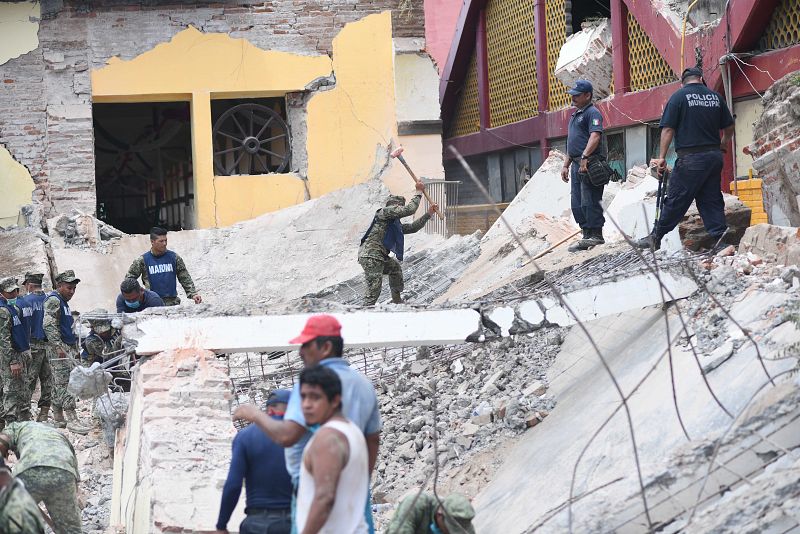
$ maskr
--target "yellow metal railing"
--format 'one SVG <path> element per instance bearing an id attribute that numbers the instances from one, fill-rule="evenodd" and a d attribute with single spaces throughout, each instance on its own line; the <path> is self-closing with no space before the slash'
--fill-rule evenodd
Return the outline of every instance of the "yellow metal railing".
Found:
<path id="1" fill-rule="evenodd" d="M 545 7 L 547 46 L 547 59 L 549 90 L 549 110 L 558 110 L 571 104 L 571 97 L 565 92 L 569 89 L 555 77 L 554 73 L 560 50 L 567 38 L 566 15 L 566 0 L 547 0 Z"/>
<path id="2" fill-rule="evenodd" d="M 672 70 L 653 44 L 651 38 L 646 34 L 633 15 L 629 12 L 627 17 L 629 40 L 628 47 L 630 71 L 630 91 L 638 91 L 648 89 L 678 80 Z"/>
<path id="3" fill-rule="evenodd" d="M 760 40 L 760 48 L 766 50 L 783 48 L 800 43 L 800 1 L 796 0 L 782 0 L 775 10 L 769 23 Z"/>
<path id="4" fill-rule="evenodd" d="M 463 87 L 462 93 L 459 97 L 450 133 L 450 137 L 455 137 L 477 132 L 480 130 L 480 116 L 478 96 L 478 86 L 476 52 L 473 53 Z"/>

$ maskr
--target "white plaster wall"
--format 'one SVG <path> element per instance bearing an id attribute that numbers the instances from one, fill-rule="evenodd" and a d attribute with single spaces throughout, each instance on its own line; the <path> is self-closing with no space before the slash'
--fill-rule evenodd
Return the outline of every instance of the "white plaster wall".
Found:
<path id="1" fill-rule="evenodd" d="M 758 98 L 738 102 L 734 102 L 733 113 L 735 118 L 736 158 L 736 171 L 738 177 L 747 176 L 749 170 L 752 166 L 753 158 L 742 151 L 744 147 L 749 145 L 754 141 L 753 130 L 754 124 L 761 116 L 763 112 L 763 102 Z"/>
<path id="2" fill-rule="evenodd" d="M 0 65 L 14 58 L 36 49 L 38 45 L 38 30 L 41 13 L 40 2 L 25 2 L 17 3 L 1 2 L 0 7 Z"/>
<path id="3" fill-rule="evenodd" d="M 404 53 L 395 55 L 395 78 L 396 110 L 397 120 L 400 122 L 420 120 L 436 120 L 440 119 L 439 94 L 439 78 L 435 67 L 428 54 L 412 54 Z"/>

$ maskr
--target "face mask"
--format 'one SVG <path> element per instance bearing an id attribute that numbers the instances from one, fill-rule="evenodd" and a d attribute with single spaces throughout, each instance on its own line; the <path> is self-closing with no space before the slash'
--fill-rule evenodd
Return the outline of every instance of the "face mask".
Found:
<path id="1" fill-rule="evenodd" d="M 139 308 L 141 303 L 137 300 L 135 301 L 131 301 L 125 300 L 125 304 L 130 308 L 135 309 Z"/>
<path id="2" fill-rule="evenodd" d="M 430 531 L 434 534 L 443 534 L 434 521 L 430 525 Z"/>
<path id="3" fill-rule="evenodd" d="M 7 299 L 8 304 L 10 305 L 14 305 L 16 303 L 17 299 L 18 298 L 9 298 L 11 299 Z"/>

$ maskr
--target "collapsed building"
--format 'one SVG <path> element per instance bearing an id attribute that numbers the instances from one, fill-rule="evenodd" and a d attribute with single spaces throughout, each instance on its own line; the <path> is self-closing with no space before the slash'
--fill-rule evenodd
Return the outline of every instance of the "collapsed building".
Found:
<path id="1" fill-rule="evenodd" d="M 0 202 L 2 272 L 75 270 L 83 279 L 71 304 L 79 312 L 109 306 L 131 261 L 149 247 L 145 229 L 159 223 L 170 229 L 170 246 L 185 258 L 205 303 L 150 310 L 124 318 L 123 332 L 140 356 L 129 391 L 79 404 L 85 418 L 95 411 L 103 425 L 86 437 L 72 435 L 83 476 L 87 532 L 201 532 L 213 530 L 234 434 L 230 410 L 240 403 L 263 403 L 270 390 L 291 385 L 303 365 L 289 339 L 311 313 L 333 312 L 343 324 L 349 362 L 369 377 L 377 389 L 385 428 L 372 488 L 379 529 L 384 527 L 401 498 L 416 491 L 461 492 L 474 500 L 478 532 L 792 531 L 800 528 L 797 516 L 797 318 L 800 246 L 795 228 L 756 224 L 761 207 L 779 224 L 797 224 L 792 217 L 797 81 L 786 58 L 798 49 L 793 2 L 699 3 L 693 12 L 655 2 L 550 2 L 468 1 L 459 6 L 428 1 L 380 3 L 240 2 L 203 5 L 120 2 L 1 3 L 2 22 L 18 21 L 12 46 L 3 44 L 0 130 L 0 179 L 8 192 Z M 694 209 L 654 255 L 633 251 L 626 240 L 646 236 L 652 228 L 658 183 L 643 165 L 652 153 L 662 103 L 675 88 L 681 60 L 705 49 L 706 65 L 722 56 L 718 43 L 726 27 L 732 27 L 733 53 L 771 51 L 729 59 L 738 143 L 728 158 L 726 176 L 743 177 L 751 167 L 764 178 L 765 202 L 725 195 L 732 240 L 740 247 L 714 255 Z M 574 255 L 565 250 L 578 229 L 570 216 L 569 187 L 560 180 L 566 119 L 564 85 L 583 75 L 597 80 L 612 158 L 626 179 L 605 188 L 606 245 Z M 391 306 L 386 287 L 374 310 L 359 307 L 365 287 L 356 257 L 359 239 L 389 192 L 408 195 L 413 185 L 389 152 L 399 142 L 447 216 L 407 239 L 405 305 Z M 450 145 L 463 154 L 491 196 L 485 199 L 449 151 Z M 682 51 L 676 45 L 684 17 L 688 26 Z M 722 74 L 712 70 L 709 83 L 722 88 Z"/>

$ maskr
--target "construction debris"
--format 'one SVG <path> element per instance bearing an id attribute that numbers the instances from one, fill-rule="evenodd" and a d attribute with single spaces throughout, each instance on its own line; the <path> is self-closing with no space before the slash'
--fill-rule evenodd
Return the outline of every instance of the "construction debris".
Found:
<path id="1" fill-rule="evenodd" d="M 611 94 L 613 61 L 612 52 L 612 39 L 610 23 L 608 19 L 601 19 L 585 23 L 582 30 L 568 37 L 560 50 L 554 75 L 567 87 L 573 87 L 577 79 L 590 80 L 594 90 L 594 98 L 603 99 Z"/>

